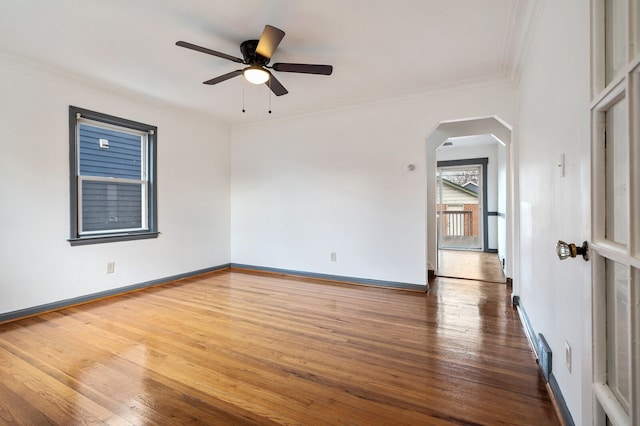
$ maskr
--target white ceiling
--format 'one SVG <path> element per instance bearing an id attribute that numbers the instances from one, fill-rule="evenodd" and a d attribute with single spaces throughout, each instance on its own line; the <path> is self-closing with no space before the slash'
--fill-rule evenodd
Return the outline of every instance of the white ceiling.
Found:
<path id="1" fill-rule="evenodd" d="M 540 0 L 238 0 L 0 0 L 0 55 L 40 66 L 116 90 L 132 91 L 196 110 L 200 110 L 233 124 L 312 112 L 425 93 L 439 88 L 490 81 L 513 80 L 518 74 L 520 58 L 532 31 L 535 12 Z M 330 77 L 288 73 L 275 73 L 290 94 L 271 98 L 273 114 L 268 115 L 269 91 L 267 87 L 249 85 L 240 77 L 212 86 L 202 85 L 204 81 L 239 68 L 233 62 L 175 46 L 177 39 L 240 57 L 239 46 L 243 40 L 259 37 L 266 23 L 286 31 L 286 35 L 272 58 L 272 62 L 333 64 L 335 72 Z M 243 85 L 247 112 L 242 114 Z"/>

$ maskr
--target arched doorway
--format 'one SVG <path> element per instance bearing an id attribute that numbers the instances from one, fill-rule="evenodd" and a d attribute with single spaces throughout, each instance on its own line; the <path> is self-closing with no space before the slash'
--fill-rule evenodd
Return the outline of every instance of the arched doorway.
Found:
<path id="1" fill-rule="evenodd" d="M 442 122 L 429 134 L 426 141 L 427 147 L 426 172 L 427 184 L 427 204 L 426 231 L 428 272 L 430 277 L 434 276 L 438 271 L 438 229 L 436 207 L 438 201 L 437 178 L 437 159 L 436 150 L 447 141 L 482 137 L 495 139 L 500 147 L 502 160 L 504 164 L 500 171 L 504 184 L 503 194 L 499 195 L 501 206 L 495 213 L 500 235 L 497 250 L 505 265 L 505 274 L 510 282 L 514 271 L 513 232 L 512 205 L 513 201 L 512 156 L 511 144 L 512 134 L 512 127 L 496 116 L 490 117 L 473 118 Z"/>

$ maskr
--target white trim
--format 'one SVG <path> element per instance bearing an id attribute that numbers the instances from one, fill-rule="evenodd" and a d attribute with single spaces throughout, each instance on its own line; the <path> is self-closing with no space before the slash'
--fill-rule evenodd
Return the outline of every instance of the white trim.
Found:
<path id="1" fill-rule="evenodd" d="M 602 92 L 605 85 L 605 59 L 604 27 L 605 25 L 604 0 L 591 0 L 591 83 L 591 99 L 598 99 L 597 94 Z"/>
<path id="2" fill-rule="evenodd" d="M 605 0 L 591 0 L 591 100 L 592 206 L 592 271 L 593 385 L 593 423 L 604 426 L 606 416 L 613 424 L 620 425 L 640 424 L 640 281 L 640 191 L 640 170 L 640 115 L 640 4 L 636 1 L 621 0 L 620 6 L 628 12 L 627 33 L 622 39 L 629 41 L 623 48 L 626 55 L 626 65 L 619 70 L 610 83 L 606 84 L 606 38 Z M 631 386 L 627 410 L 607 384 L 607 294 L 606 258 L 625 266 L 629 287 L 628 301 L 629 320 L 627 337 L 629 346 L 628 360 L 630 371 Z M 628 169 L 626 177 L 627 193 L 627 213 L 628 221 L 626 231 L 628 238 L 625 244 L 605 240 L 606 208 L 605 204 L 606 188 L 605 147 L 604 142 L 606 126 L 605 113 L 617 102 L 624 102 L 626 118 L 626 140 L 621 139 L 617 143 L 625 143 L 628 150 Z"/>
<path id="3" fill-rule="evenodd" d="M 90 176 L 78 176 L 78 226 L 77 235 L 82 236 L 99 235 L 140 231 L 144 231 L 149 230 L 148 223 L 148 211 L 147 207 L 148 199 L 148 189 L 149 185 L 148 181 L 119 178 L 96 177 Z M 133 184 L 141 186 L 142 196 L 141 202 L 142 206 L 141 213 L 141 227 L 137 228 L 121 228 L 101 230 L 87 231 L 83 231 L 82 196 L 83 181 Z"/>
<path id="4" fill-rule="evenodd" d="M 612 107 L 620 102 L 624 102 L 628 112 L 629 108 L 627 95 L 627 82 L 621 81 L 609 88 L 607 93 L 592 108 L 591 118 L 592 122 L 592 145 L 591 149 L 592 159 L 591 163 L 592 173 L 592 240 L 596 243 L 603 243 L 606 239 L 606 225 L 605 221 L 606 211 L 606 181 L 605 148 L 606 114 Z M 630 212 L 626 211 L 630 219 Z M 627 186 L 629 183 L 627 178 Z"/>
<path id="5" fill-rule="evenodd" d="M 595 108 L 602 100 L 602 98 L 607 97 L 615 86 L 616 90 L 618 85 L 628 83 L 628 75 L 640 72 L 640 56 L 638 56 L 628 64 L 622 72 L 608 84 L 606 88 L 600 87 L 596 93 L 592 96 L 591 109 Z"/>
<path id="6" fill-rule="evenodd" d="M 81 232 L 83 228 L 83 214 L 82 209 L 83 203 L 82 196 L 83 192 L 82 185 L 82 180 L 76 175 L 77 183 L 77 212 L 78 222 L 76 232 L 77 235 L 81 235 Z M 79 162 L 79 155 L 75 157 Z"/>
<path id="7" fill-rule="evenodd" d="M 625 245 L 607 240 L 601 239 L 603 240 L 593 241 L 591 245 L 591 249 L 596 252 L 602 256 L 623 264 L 628 263 L 628 255 L 627 248 Z"/>
<path id="8" fill-rule="evenodd" d="M 602 383 L 595 383 L 593 386 L 593 390 L 599 404 L 602 407 L 613 424 L 620 426 L 631 426 L 631 419 L 622 408 L 618 402 L 617 399 L 606 384 Z"/>
<path id="9" fill-rule="evenodd" d="M 76 117 L 76 135 L 75 139 L 76 149 L 77 208 L 78 222 L 76 232 L 77 236 L 83 236 L 116 234 L 149 230 L 149 211 L 148 207 L 149 199 L 149 165 L 148 161 L 149 143 L 149 131 L 143 131 L 124 126 L 107 123 L 102 121 L 85 118 L 78 114 Z M 80 128 L 82 124 L 97 128 L 111 130 L 135 136 L 138 138 L 140 145 L 140 154 L 141 174 L 140 179 L 136 179 L 82 175 L 80 173 Z M 85 231 L 83 221 L 83 185 L 84 181 L 91 182 L 99 182 L 133 184 L 141 187 L 140 199 L 141 209 L 141 226 L 136 228 L 122 228 Z"/>
<path id="10" fill-rule="evenodd" d="M 640 4 L 636 1 L 632 1 L 630 9 L 630 18 L 629 25 L 631 29 L 630 47 L 630 51 L 631 57 L 640 57 Z"/>
<path id="11" fill-rule="evenodd" d="M 138 232 L 148 230 L 141 228 L 123 228 L 119 229 L 111 230 L 91 231 L 83 232 L 78 235 L 85 237 L 94 235 L 98 236 L 99 235 L 114 235 L 112 236 L 127 235 L 133 232 Z"/>
<path id="12" fill-rule="evenodd" d="M 77 119 L 78 124 L 87 124 L 96 127 L 105 128 L 111 130 L 143 137 L 147 136 L 149 132 L 147 131 L 143 131 L 124 126 L 120 126 L 107 123 L 97 120 L 88 119 L 88 118 L 81 117 Z"/>
<path id="13" fill-rule="evenodd" d="M 123 183 L 142 184 L 146 184 L 148 180 L 138 179 L 140 180 L 133 179 L 121 178 L 105 177 L 85 175 L 78 176 L 78 180 L 96 181 L 114 183 Z"/>
<path id="14" fill-rule="evenodd" d="M 640 308 L 640 261 L 637 261 L 630 273 L 632 273 L 630 287 L 630 326 L 631 340 L 630 344 L 631 368 L 631 386 L 630 405 L 635 408 L 631 409 L 632 424 L 640 425 Z"/>
<path id="15" fill-rule="evenodd" d="M 640 425 L 640 121 L 639 117 L 640 111 L 640 5 L 638 1 L 632 2 L 634 7 L 630 24 L 632 29 L 633 39 L 636 43 L 633 53 L 637 55 L 631 63 L 629 89 L 629 124 L 628 128 L 630 147 L 630 172 L 629 203 L 631 215 L 629 222 L 629 251 L 630 255 L 631 277 L 629 293 L 630 321 L 631 393 L 630 397 L 631 413 L 631 424 Z"/>
<path id="16" fill-rule="evenodd" d="M 627 89 L 627 82 L 625 76 L 621 76 L 615 80 L 605 89 L 600 92 L 591 105 L 591 109 L 598 112 L 604 112 L 607 110 L 621 98 L 624 97 Z"/>
<path id="17" fill-rule="evenodd" d="M 502 65 L 501 63 L 502 74 L 509 80 L 518 84 L 522 75 L 524 65 L 527 59 L 539 25 L 540 19 L 546 0 L 530 1 L 517 0 L 510 2 L 509 12 L 510 18 L 508 21 L 512 24 L 507 28 L 503 42 Z M 519 22 L 526 22 L 524 31 L 520 28 L 515 32 L 515 22 L 518 22 L 518 15 L 523 17 Z"/>
<path id="18" fill-rule="evenodd" d="M 629 150 L 630 165 L 629 198 L 630 206 L 636 209 L 630 217 L 629 250 L 631 256 L 636 260 L 640 260 L 640 123 L 634 120 L 640 113 L 640 96 L 636 95 L 640 93 L 640 54 L 635 62 L 635 66 L 631 69 L 629 88 L 630 98 L 628 103 L 629 113 L 629 124 L 628 129 L 630 145 Z"/>

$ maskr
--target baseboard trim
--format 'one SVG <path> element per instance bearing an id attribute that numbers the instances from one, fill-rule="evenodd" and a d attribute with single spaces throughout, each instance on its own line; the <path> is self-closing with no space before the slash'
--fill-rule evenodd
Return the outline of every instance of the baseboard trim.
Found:
<path id="1" fill-rule="evenodd" d="M 558 415 L 565 425 L 571 426 L 575 426 L 574 422 L 561 390 L 555 377 L 552 371 L 549 376 L 548 387 Z M 518 298 L 517 308 L 522 323 L 524 327 L 525 334 L 535 355 L 537 364 L 539 364 L 539 356 L 538 352 L 539 342 L 536 334 L 530 322 L 523 305 L 519 297 Z"/>
<path id="2" fill-rule="evenodd" d="M 0 314 L 0 324 L 6 323 L 33 316 L 41 314 L 87 303 L 143 289 L 205 274 L 230 268 L 230 263 L 211 267 L 144 282 L 95 293 L 36 306 Z"/>
<path id="3" fill-rule="evenodd" d="M 537 362 L 538 362 L 539 356 L 537 352 L 538 348 L 537 335 L 534 331 L 526 313 L 523 306 L 519 296 L 514 296 L 515 302 L 519 316 L 524 327 L 525 334 L 529 342 L 530 346 L 534 353 Z"/>
<path id="4" fill-rule="evenodd" d="M 520 299 L 519 296 L 512 293 L 511 297 L 512 305 L 516 309 L 519 304 Z"/>
<path id="5" fill-rule="evenodd" d="M 575 426 L 573 419 L 564 399 L 555 376 L 551 373 L 549 382 L 549 386 L 551 391 L 552 397 L 554 400 L 554 404 L 561 417 L 564 422 L 564 426 Z"/>
<path id="6" fill-rule="evenodd" d="M 354 277 L 317 273 L 295 270 L 285 269 L 243 264 L 235 263 L 230 263 L 230 269 L 245 270 L 260 272 L 273 273 L 292 276 L 317 279 L 331 281 L 354 284 L 392 288 L 407 290 L 425 291 L 429 289 L 429 284 L 422 285 L 380 280 L 360 278 Z"/>

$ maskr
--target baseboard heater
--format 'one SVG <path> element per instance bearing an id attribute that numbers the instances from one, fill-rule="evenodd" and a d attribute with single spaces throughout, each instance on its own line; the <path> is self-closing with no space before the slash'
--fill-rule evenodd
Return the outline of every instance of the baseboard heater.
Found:
<path id="1" fill-rule="evenodd" d="M 550 377 L 552 369 L 552 353 L 551 349 L 546 340 L 542 334 L 538 334 L 538 345 L 537 349 L 538 357 L 538 362 L 541 369 L 544 377 L 547 383 L 550 381 Z"/>

